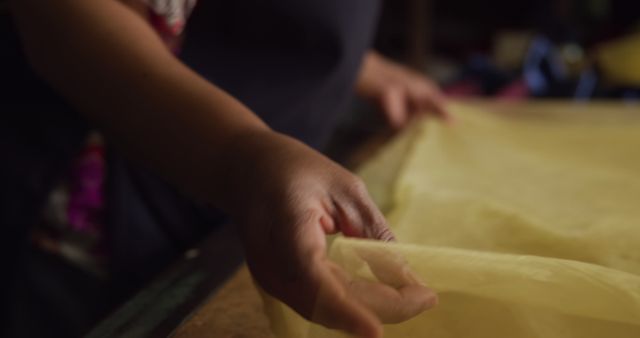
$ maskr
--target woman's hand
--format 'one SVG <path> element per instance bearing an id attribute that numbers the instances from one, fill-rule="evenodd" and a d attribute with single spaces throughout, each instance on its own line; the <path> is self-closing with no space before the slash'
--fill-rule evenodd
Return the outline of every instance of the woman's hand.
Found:
<path id="1" fill-rule="evenodd" d="M 389 241 L 395 240 L 383 216 L 371 200 L 361 180 L 330 160 L 295 140 L 273 132 L 265 132 L 243 137 L 236 149 L 234 159 L 243 163 L 233 166 L 240 169 L 234 172 L 235 191 L 229 199 L 235 203 L 230 208 L 234 221 L 239 225 L 249 266 L 255 279 L 266 291 L 284 302 L 306 318 L 327 327 L 344 330 L 362 337 L 381 337 L 381 322 L 398 322 L 408 319 L 433 306 L 438 299 L 433 291 L 420 284 L 406 267 L 401 265 L 379 271 L 380 276 L 394 270 L 392 286 L 373 282 L 352 280 L 343 270 L 326 258 L 326 235 L 342 231 L 343 235 Z"/>
<path id="2" fill-rule="evenodd" d="M 352 281 L 337 267 L 325 258 L 325 234 L 339 231 L 350 236 L 389 240 L 393 238 L 382 216 L 370 200 L 361 182 L 348 172 L 313 150 L 292 139 L 273 132 L 251 111 L 223 90 L 208 82 L 174 57 L 146 21 L 121 2 L 108 0 L 85 1 L 81 0 L 11 0 L 11 9 L 31 64 L 43 78 L 72 103 L 84 117 L 99 126 L 113 144 L 133 159 L 151 168 L 188 194 L 211 203 L 229 213 L 240 227 L 249 265 L 256 279 L 265 290 L 282 300 L 304 316 L 321 324 L 369 337 L 380 337 L 380 319 L 394 321 L 406 319 L 431 306 L 436 298 L 434 294 L 411 279 L 406 269 L 398 269 L 406 282 L 390 286 Z"/>
<path id="3" fill-rule="evenodd" d="M 365 57 L 356 85 L 356 92 L 361 96 L 376 103 L 380 108 L 391 127 L 399 129 L 405 126 L 413 116 L 430 112 L 439 116 L 447 121 L 451 121 L 452 117 L 445 107 L 445 98 L 436 84 L 423 75 L 388 59 L 375 52 L 369 52 Z"/>

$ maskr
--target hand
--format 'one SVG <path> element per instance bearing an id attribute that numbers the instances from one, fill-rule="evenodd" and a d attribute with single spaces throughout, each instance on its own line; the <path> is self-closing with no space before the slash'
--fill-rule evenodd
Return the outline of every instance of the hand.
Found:
<path id="1" fill-rule="evenodd" d="M 271 131 L 242 138 L 242 144 L 236 150 L 235 159 L 245 164 L 234 179 L 236 191 L 230 199 L 235 201 L 235 208 L 231 207 L 233 219 L 239 226 L 246 253 L 247 263 L 255 279 L 264 290 L 281 300 L 307 319 L 331 328 L 340 329 L 361 337 L 380 337 L 382 333 L 381 322 L 399 322 L 410 318 L 434 305 L 437 297 L 432 291 L 419 283 L 405 266 L 378 269 L 381 281 L 390 280 L 384 275 L 395 275 L 391 286 L 375 282 L 354 280 L 326 257 L 326 235 L 340 232 L 348 236 L 390 241 L 395 240 L 383 216 L 370 199 L 362 181 L 335 163 L 295 140 Z"/>
<path id="2" fill-rule="evenodd" d="M 369 52 L 364 59 L 361 71 L 356 83 L 356 92 L 361 96 L 374 102 L 379 106 L 390 126 L 396 129 L 403 128 L 414 115 L 430 112 L 435 114 L 447 121 L 452 121 L 452 116 L 445 107 L 445 98 L 436 84 L 423 75 L 388 59 L 375 52 Z"/>

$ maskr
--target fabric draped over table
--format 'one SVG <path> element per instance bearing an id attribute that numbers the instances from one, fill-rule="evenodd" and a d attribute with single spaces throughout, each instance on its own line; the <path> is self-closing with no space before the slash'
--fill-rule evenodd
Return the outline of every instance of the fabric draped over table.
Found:
<path id="1" fill-rule="evenodd" d="M 575 104 L 552 102 L 530 103 L 499 103 L 471 102 L 454 104 L 452 110 L 459 120 L 453 127 L 434 120 L 419 122 L 388 145 L 359 171 L 373 197 L 386 215 L 399 241 L 395 244 L 338 238 L 331 243 L 330 257 L 356 278 L 376 279 L 364 258 L 374 252 L 403 256 L 413 270 L 440 294 L 440 305 L 404 323 L 385 326 L 385 337 L 479 338 L 510 337 L 580 338 L 613 337 L 638 337 L 640 333 L 640 146 L 640 108 L 610 103 Z M 278 337 L 343 337 L 340 333 L 308 323 L 282 304 L 266 296 L 266 310 Z"/>

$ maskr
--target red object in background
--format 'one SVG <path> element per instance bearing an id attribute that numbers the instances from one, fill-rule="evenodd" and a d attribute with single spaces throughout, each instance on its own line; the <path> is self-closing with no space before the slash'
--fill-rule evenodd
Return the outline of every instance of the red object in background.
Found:
<path id="1" fill-rule="evenodd" d="M 443 88 L 443 92 L 449 97 L 455 98 L 458 97 L 483 96 L 483 90 L 481 85 L 475 81 L 467 79 L 466 80 L 462 80 L 450 85 Z"/>
<path id="2" fill-rule="evenodd" d="M 103 191 L 105 176 L 105 154 L 103 144 L 89 144 L 75 161 L 72 170 L 69 185 L 69 199 L 67 209 L 67 215 L 70 228 L 76 231 L 97 234 L 101 232 L 102 228 L 102 215 L 104 202 Z"/>
<path id="3" fill-rule="evenodd" d="M 530 92 L 525 82 L 521 77 L 501 89 L 496 93 L 495 97 L 499 99 L 508 100 L 517 100 L 517 101 L 526 99 L 530 96 Z"/>

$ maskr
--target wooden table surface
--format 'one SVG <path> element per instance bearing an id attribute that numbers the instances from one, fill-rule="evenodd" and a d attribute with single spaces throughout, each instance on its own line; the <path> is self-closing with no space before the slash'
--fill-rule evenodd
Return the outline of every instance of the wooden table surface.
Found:
<path id="1" fill-rule="evenodd" d="M 243 264 L 223 286 L 216 292 L 198 309 L 181 324 L 171 336 L 177 338 L 200 338 L 209 337 L 232 338 L 275 338 L 269 328 L 269 321 L 264 313 L 262 300 L 254 284 L 247 267 Z"/>
<path id="2" fill-rule="evenodd" d="M 209 300 L 215 300 L 231 291 L 248 289 L 250 291 L 251 284 L 246 270 L 238 269 L 243 263 L 242 247 L 232 225 L 228 224 L 214 231 L 195 248 L 188 251 L 171 265 L 166 271 L 158 276 L 131 299 L 97 325 L 86 337 L 91 338 L 124 337 L 138 338 L 143 337 L 168 337 L 188 318 L 194 318 L 194 311 L 201 308 L 208 308 Z M 228 336 L 206 334 L 200 336 L 215 337 L 226 337 Z M 222 308 L 233 308 L 236 306 L 223 304 Z M 245 281 L 238 284 L 237 279 Z M 228 280 L 231 275 L 234 280 Z"/>

